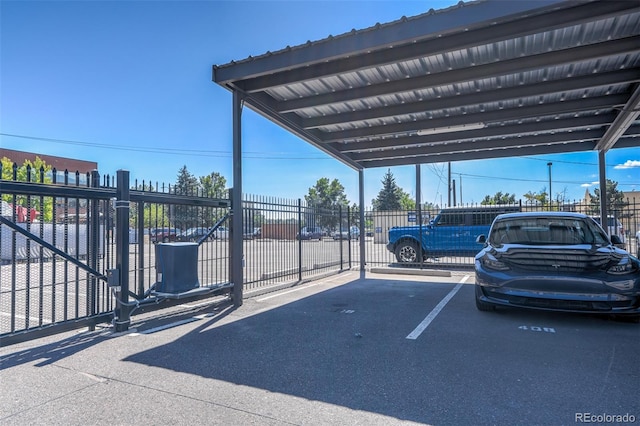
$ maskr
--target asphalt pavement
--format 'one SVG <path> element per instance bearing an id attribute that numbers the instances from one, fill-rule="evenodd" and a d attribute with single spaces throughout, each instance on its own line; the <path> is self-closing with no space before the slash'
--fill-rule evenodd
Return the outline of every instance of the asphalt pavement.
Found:
<path id="1" fill-rule="evenodd" d="M 272 293 L 251 296 L 237 309 L 222 299 L 183 305 L 134 316 L 131 331 L 117 335 L 109 327 L 71 332 L 0 348 L 0 425 L 296 425 L 505 424 L 575 424 L 590 416 L 626 416 L 640 423 L 640 362 L 640 325 L 600 317 L 510 310 L 478 312 L 473 304 L 473 274 L 460 271 L 442 276 L 412 276 L 347 272 Z"/>

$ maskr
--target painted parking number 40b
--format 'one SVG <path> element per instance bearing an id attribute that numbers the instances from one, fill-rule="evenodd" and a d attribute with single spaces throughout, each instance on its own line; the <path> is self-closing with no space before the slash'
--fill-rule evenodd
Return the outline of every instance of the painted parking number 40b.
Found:
<path id="1" fill-rule="evenodd" d="M 556 332 L 554 328 L 547 327 L 531 326 L 530 326 L 523 325 L 518 327 L 520 330 L 527 331 L 539 332 L 554 333 Z"/>

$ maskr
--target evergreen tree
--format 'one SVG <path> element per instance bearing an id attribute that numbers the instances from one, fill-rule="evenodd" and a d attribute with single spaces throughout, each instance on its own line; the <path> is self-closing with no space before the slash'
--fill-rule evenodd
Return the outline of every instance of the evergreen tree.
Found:
<path id="1" fill-rule="evenodd" d="M 198 225 L 198 208 L 194 206 L 181 205 L 172 206 L 170 217 L 170 222 L 177 228 L 184 230 Z M 179 171 L 176 183 L 173 189 L 175 194 L 186 195 L 197 195 L 199 186 L 197 178 L 188 171 L 185 164 Z"/>
<path id="2" fill-rule="evenodd" d="M 382 187 L 376 199 L 372 200 L 373 209 L 382 211 L 395 210 L 399 210 L 409 208 L 413 208 L 408 205 L 411 200 L 409 195 L 400 188 L 396 183 L 392 173 L 389 168 L 382 180 Z M 413 202 L 413 206 L 415 206 L 415 202 Z"/>

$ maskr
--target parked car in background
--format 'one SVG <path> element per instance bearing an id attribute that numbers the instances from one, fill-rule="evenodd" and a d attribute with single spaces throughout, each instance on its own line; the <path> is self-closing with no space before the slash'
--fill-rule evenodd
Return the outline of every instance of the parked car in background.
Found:
<path id="1" fill-rule="evenodd" d="M 151 230 L 150 235 L 150 240 L 154 243 L 165 242 L 171 242 L 175 241 L 178 233 L 176 228 L 164 227 L 162 228 L 155 228 Z"/>
<path id="2" fill-rule="evenodd" d="M 420 225 L 393 227 L 389 229 L 387 249 L 394 254 L 399 263 L 420 263 L 419 251 L 421 248 L 423 260 L 443 256 L 452 255 L 456 256 L 465 255 L 474 256 L 480 248 L 475 241 L 480 234 L 487 234 L 493 221 L 498 215 L 506 213 L 519 212 L 521 209 L 519 205 L 459 207 L 442 209 L 438 215 L 427 224 Z"/>
<path id="3" fill-rule="evenodd" d="M 543 310 L 626 315 L 635 320 L 640 320 L 640 260 L 614 245 L 620 241 L 616 235 L 609 237 L 602 228 L 586 215 L 566 212 L 528 212 L 499 215 L 493 223 L 488 236 L 480 235 L 477 241 L 485 245 L 475 257 L 475 299 L 477 308 L 482 311 L 491 311 L 497 306 L 509 306 Z"/>
<path id="4" fill-rule="evenodd" d="M 129 228 L 129 243 L 132 244 L 138 244 L 138 242 L 139 242 L 137 229 L 133 228 Z"/>
<path id="5" fill-rule="evenodd" d="M 224 240 L 229 238 L 229 229 L 223 226 L 219 226 L 214 232 L 215 238 Z"/>
<path id="6" fill-rule="evenodd" d="M 195 228 L 190 228 L 185 231 L 178 233 L 176 237 L 176 241 L 187 242 L 198 242 L 202 238 L 209 233 L 209 229 L 204 227 L 193 227 Z M 208 240 L 213 240 L 216 236 L 212 234 Z"/>
<path id="7" fill-rule="evenodd" d="M 636 244 L 637 248 L 636 255 L 639 259 L 640 257 L 640 231 L 638 231 L 635 236 L 636 238 Z"/>
<path id="8" fill-rule="evenodd" d="M 336 231 L 333 235 L 333 239 L 335 240 L 358 239 L 360 236 L 360 231 L 358 227 L 356 226 L 351 226 L 349 230 Z"/>
<path id="9" fill-rule="evenodd" d="M 323 236 L 323 230 L 319 227 L 303 227 L 296 237 L 299 240 L 322 240 Z"/>

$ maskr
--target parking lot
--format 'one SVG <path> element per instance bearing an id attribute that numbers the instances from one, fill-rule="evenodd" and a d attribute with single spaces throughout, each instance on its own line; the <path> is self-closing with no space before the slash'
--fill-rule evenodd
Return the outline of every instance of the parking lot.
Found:
<path id="1" fill-rule="evenodd" d="M 474 305 L 472 273 L 452 272 L 450 276 L 409 276 L 348 272 L 277 292 L 247 298 L 240 308 L 203 302 L 137 316 L 130 333 L 118 336 L 105 329 L 92 333 L 67 333 L 0 349 L 0 381 L 4 384 L 0 399 L 1 424 L 93 424 L 107 421 L 117 424 L 404 424 L 576 424 L 588 419 L 640 421 L 640 403 L 638 399 L 640 326 L 603 317 L 501 309 L 496 312 L 478 312 Z"/>

